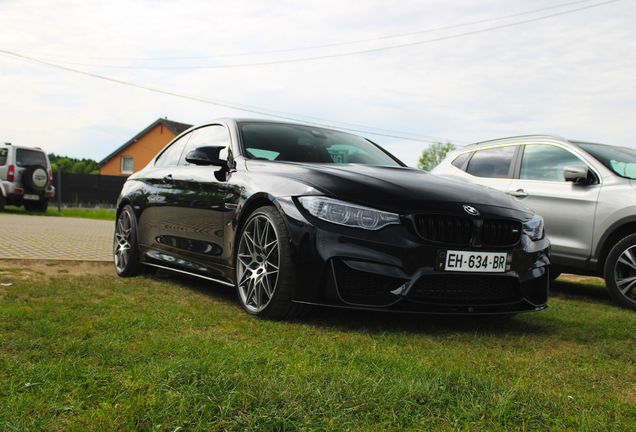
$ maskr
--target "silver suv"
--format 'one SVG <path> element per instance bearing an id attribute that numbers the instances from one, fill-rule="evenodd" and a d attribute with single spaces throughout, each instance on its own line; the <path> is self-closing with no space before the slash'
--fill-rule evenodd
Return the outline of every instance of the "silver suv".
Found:
<path id="1" fill-rule="evenodd" d="M 552 244 L 552 277 L 556 278 L 561 272 L 604 277 L 609 292 L 613 299 L 623 306 L 636 310 L 636 150 L 599 144 L 571 141 L 555 136 L 540 135 L 515 137 L 477 143 L 449 153 L 443 161 L 430 172 L 436 175 L 483 185 L 503 191 L 544 217 L 545 230 Z"/>
<path id="2" fill-rule="evenodd" d="M 0 149 L 0 212 L 7 205 L 24 206 L 28 211 L 45 212 L 49 202 L 54 196 L 55 189 L 52 185 L 52 170 L 47 154 L 39 148 L 16 146 L 6 143 Z"/>

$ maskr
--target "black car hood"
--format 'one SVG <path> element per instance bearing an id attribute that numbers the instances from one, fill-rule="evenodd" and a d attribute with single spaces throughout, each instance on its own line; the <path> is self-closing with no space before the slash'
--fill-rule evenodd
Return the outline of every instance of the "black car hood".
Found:
<path id="1" fill-rule="evenodd" d="M 350 164 L 339 165 L 280 163 L 248 161 L 248 170 L 253 171 L 267 170 L 271 175 L 289 178 L 307 184 L 334 198 L 393 211 L 421 211 L 425 209 L 431 211 L 442 211 L 447 208 L 446 204 L 454 204 L 471 205 L 479 209 L 480 206 L 497 207 L 532 214 L 531 210 L 513 200 L 505 194 L 493 189 L 436 176 L 418 169 L 399 167 L 390 167 Z"/>

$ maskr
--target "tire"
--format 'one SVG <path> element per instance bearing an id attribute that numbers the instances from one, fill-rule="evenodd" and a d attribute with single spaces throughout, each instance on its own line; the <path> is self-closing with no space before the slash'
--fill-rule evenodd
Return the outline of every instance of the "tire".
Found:
<path id="1" fill-rule="evenodd" d="M 134 212 L 130 205 L 126 205 L 120 213 L 117 218 L 114 237 L 113 254 L 116 272 L 121 277 L 132 277 L 141 274 L 142 264 L 140 263 L 139 256 L 137 233 L 137 224 Z"/>
<path id="2" fill-rule="evenodd" d="M 6 198 L 2 195 L 0 193 L 0 211 L 3 211 L 6 204 Z"/>
<path id="3" fill-rule="evenodd" d="M 267 206 L 257 209 L 249 218 L 240 232 L 235 259 L 237 293 L 242 307 L 248 314 L 269 319 L 284 319 L 297 318 L 305 314 L 308 309 L 306 305 L 292 303 L 292 296 L 295 284 L 295 277 L 291 254 L 290 238 L 282 217 L 276 208 Z"/>
<path id="4" fill-rule="evenodd" d="M 49 176 L 46 167 L 39 165 L 34 165 L 27 167 L 23 173 L 22 179 L 25 189 L 35 192 L 39 192 L 44 191 L 49 183 Z"/>
<path id="5" fill-rule="evenodd" d="M 632 234 L 624 238 L 615 245 L 610 252 L 606 261 L 604 272 L 605 280 L 610 296 L 619 304 L 623 307 L 636 310 L 636 234 Z"/>
<path id="6" fill-rule="evenodd" d="M 38 207 L 36 211 L 44 213 L 47 211 L 49 203 L 49 200 L 44 200 L 40 202 Z"/>

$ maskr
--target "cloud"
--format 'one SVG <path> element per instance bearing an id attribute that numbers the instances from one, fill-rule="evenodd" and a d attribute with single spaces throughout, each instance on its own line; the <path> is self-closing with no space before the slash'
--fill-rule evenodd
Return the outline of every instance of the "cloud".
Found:
<path id="1" fill-rule="evenodd" d="M 376 128 L 464 143 L 526 133 L 557 133 L 573 138 L 636 146 L 631 120 L 635 114 L 636 29 L 632 26 L 636 11 L 625 1 L 508 28 L 395 49 L 309 61 L 231 68 L 145 70 L 102 67 L 107 66 L 214 66 L 274 62 L 368 50 L 472 32 L 592 4 L 597 1 L 511 18 L 392 38 L 377 38 L 451 26 L 555 6 L 554 2 L 479 0 L 462 6 L 442 1 L 404 1 L 397 8 L 380 1 L 352 1 L 262 2 L 243 0 L 222 4 L 204 1 L 142 1 L 84 2 L 68 0 L 60 2 L 0 2 L 0 21 L 6 35 L 0 49 L 50 60 L 69 67 L 140 85 L 221 101 Z M 222 116 L 254 117 L 259 115 L 226 107 L 176 98 L 20 60 L 8 55 L 1 55 L 0 78 L 4 101 L 0 103 L 0 126 L 4 141 L 45 147 L 47 151 L 77 157 L 103 158 L 159 117 L 195 124 Z M 413 167 L 427 143 L 363 134 L 386 146 Z M 228 55 L 289 50 L 258 55 Z M 301 47 L 325 46 L 309 50 L 294 50 Z M 338 45 L 349 41 L 366 41 L 361 43 Z"/>

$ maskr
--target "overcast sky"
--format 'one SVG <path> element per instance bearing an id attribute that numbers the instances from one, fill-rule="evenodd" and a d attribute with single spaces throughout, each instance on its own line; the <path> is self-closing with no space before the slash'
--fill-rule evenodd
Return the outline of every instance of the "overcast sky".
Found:
<path id="1" fill-rule="evenodd" d="M 636 147 L 636 0 L 519 0 L 423 1 L 327 0 L 287 1 L 241 0 L 225 1 L 153 0 L 97 1 L 85 0 L 0 0 L 0 142 L 42 147 L 49 153 L 101 160 L 160 117 L 194 125 L 220 117 L 270 118 L 266 114 L 350 129 L 377 142 L 413 167 L 430 141 L 450 141 L 460 146 L 473 142 L 521 134 L 555 134 L 574 139 Z"/>

